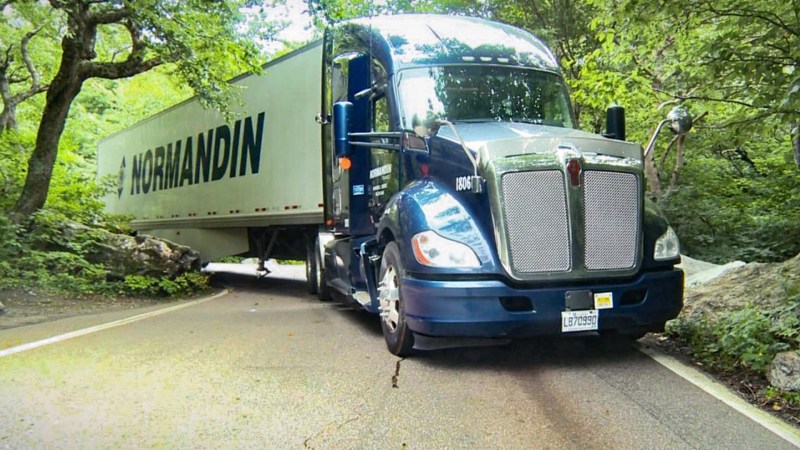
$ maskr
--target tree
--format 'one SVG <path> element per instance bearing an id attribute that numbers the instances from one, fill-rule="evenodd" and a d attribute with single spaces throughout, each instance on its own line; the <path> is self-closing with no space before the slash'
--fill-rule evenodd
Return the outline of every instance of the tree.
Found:
<path id="1" fill-rule="evenodd" d="M 789 148 L 793 148 L 795 160 L 800 163 L 800 146 L 798 124 L 800 117 L 800 19 L 796 2 L 777 2 L 766 0 L 677 0 L 648 2 L 640 0 L 591 0 L 602 12 L 594 22 L 595 30 L 604 44 L 591 58 L 604 70 L 632 73 L 627 87 L 646 88 L 657 102 L 673 100 L 689 102 L 710 112 L 703 129 L 713 133 L 735 133 L 767 127 L 785 136 Z"/>
<path id="2" fill-rule="evenodd" d="M 62 21 L 64 31 L 60 38 L 61 53 L 54 76 L 50 81 L 33 151 L 29 160 L 25 184 L 12 212 L 16 220 L 26 217 L 42 207 L 46 201 L 61 138 L 71 106 L 86 81 L 94 78 L 115 79 L 131 77 L 165 63 L 175 64 L 176 72 L 209 105 L 220 108 L 231 98 L 224 76 L 231 70 L 223 71 L 218 68 L 259 71 L 259 52 L 251 42 L 238 34 L 237 27 L 243 17 L 240 8 L 256 4 L 254 0 L 205 1 L 139 0 L 51 0 L 47 3 L 30 0 L 7 0 L 0 4 L 4 9 L 3 20 L 14 18 L 21 23 L 27 22 L 26 12 L 30 9 L 44 10 Z M 113 43 L 120 34 L 126 35 L 124 48 L 109 49 L 105 41 Z"/>
<path id="3" fill-rule="evenodd" d="M 632 138 L 642 143 L 667 110 L 658 107 L 683 102 L 698 116 L 705 115 L 682 142 L 661 138 L 647 175 L 651 195 L 657 198 L 680 235 L 685 253 L 711 261 L 747 260 L 772 261 L 794 256 L 799 251 L 800 179 L 797 173 L 800 103 L 800 21 L 795 2 L 773 2 L 762 0 L 685 0 L 655 1 L 629 0 L 588 0 L 598 9 L 592 27 L 602 46 L 586 57 L 581 85 L 574 92 L 577 97 L 596 102 L 608 86 L 617 86 L 603 101 L 613 100 L 627 106 L 629 129 Z"/>
<path id="4" fill-rule="evenodd" d="M 0 133 L 7 129 L 17 129 L 16 113 L 18 105 L 32 97 L 47 90 L 48 86 L 41 83 L 41 76 L 31 59 L 28 49 L 28 42 L 41 30 L 37 29 L 27 32 L 21 39 L 19 45 L 19 58 L 21 59 L 27 73 L 23 75 L 15 63 L 17 58 L 15 44 L 9 44 L 2 53 L 0 57 L 0 96 L 4 106 L 0 112 Z M 14 84 L 30 83 L 26 88 L 16 92 L 11 89 Z"/>

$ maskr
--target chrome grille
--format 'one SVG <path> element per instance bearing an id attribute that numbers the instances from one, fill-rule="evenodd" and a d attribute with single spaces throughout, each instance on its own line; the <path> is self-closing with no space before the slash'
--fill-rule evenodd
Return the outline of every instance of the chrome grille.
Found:
<path id="1" fill-rule="evenodd" d="M 585 211 L 584 218 L 585 242 L 584 256 L 586 270 L 607 270 L 632 268 L 636 263 L 638 240 L 640 202 L 637 176 L 630 173 L 599 171 L 585 171 L 584 176 L 584 191 L 583 195 Z"/>
<path id="2" fill-rule="evenodd" d="M 530 273 L 571 270 L 570 235 L 564 177 L 562 171 L 537 171 L 505 173 L 502 177 L 502 191 L 506 228 L 511 264 L 517 273 Z"/>

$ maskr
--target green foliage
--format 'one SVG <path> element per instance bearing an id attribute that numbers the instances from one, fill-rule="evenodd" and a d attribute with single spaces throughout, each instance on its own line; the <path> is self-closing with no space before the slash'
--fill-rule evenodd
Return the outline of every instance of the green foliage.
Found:
<path id="1" fill-rule="evenodd" d="M 777 353 L 793 349 L 800 352 L 800 283 L 786 287 L 787 300 L 779 306 L 766 310 L 761 310 L 749 304 L 743 309 L 725 314 L 713 321 L 706 318 L 681 318 L 668 322 L 666 331 L 670 336 L 683 345 L 687 346 L 695 358 L 711 369 L 729 373 L 733 373 L 743 370 L 766 377 L 771 363 Z M 783 392 L 773 387 L 768 387 L 764 395 L 768 400 L 785 403 L 789 405 L 800 406 L 800 393 Z"/>
<path id="2" fill-rule="evenodd" d="M 575 101 L 582 107 L 583 126 L 599 132 L 604 106 L 613 102 L 626 106 L 629 140 L 646 143 L 656 124 L 675 103 L 684 102 L 696 116 L 704 115 L 686 141 L 685 165 L 675 173 L 678 161 L 666 134 L 657 141 L 656 158 L 662 184 L 670 183 L 660 203 L 682 240 L 684 254 L 716 262 L 743 259 L 749 261 L 779 261 L 800 253 L 800 175 L 793 161 L 792 139 L 796 137 L 800 110 L 795 102 L 796 70 L 800 63 L 800 26 L 791 10 L 791 2 L 678 0 L 665 2 L 586 0 L 595 12 L 590 26 L 600 45 L 585 56 L 579 77 L 571 81 Z"/>
<path id="3" fill-rule="evenodd" d="M 782 400 L 791 406 L 796 407 L 800 407 L 800 392 L 784 392 L 779 389 L 772 386 L 769 386 L 766 390 L 765 395 L 766 399 L 772 401 L 778 401 Z"/>
<path id="4" fill-rule="evenodd" d="M 776 354 L 783 351 L 800 348 L 800 295 L 794 293 L 784 304 L 766 311 L 762 311 L 751 305 L 723 316 L 714 321 L 703 318 L 698 319 L 682 318 L 668 323 L 667 333 L 689 347 L 694 356 L 709 366 L 732 371 L 742 367 L 765 375 L 770 363 Z"/>
<path id="5" fill-rule="evenodd" d="M 304 265 L 306 261 L 300 260 L 277 260 L 275 261 L 279 264 L 286 265 Z"/>
<path id="6" fill-rule="evenodd" d="M 681 184 L 666 193 L 660 203 L 681 238 L 683 252 L 699 259 L 715 262 L 725 262 L 733 260 L 756 261 L 783 261 L 800 253 L 800 179 L 800 175 L 780 148 L 769 142 L 763 142 L 756 133 L 742 139 L 737 152 L 735 148 L 730 150 L 715 143 L 713 139 L 694 137 L 688 142 L 690 147 L 696 149 L 684 169 Z M 752 165 L 741 159 L 746 154 Z"/>
<path id="7" fill-rule="evenodd" d="M 130 275 L 126 276 L 122 285 L 117 287 L 117 292 L 125 295 L 145 297 L 149 296 L 166 297 L 189 295 L 206 290 L 209 286 L 208 277 L 204 274 L 190 272 L 180 275 L 173 279 L 158 277 L 135 275 Z"/>
<path id="8" fill-rule="evenodd" d="M 5 214 L 0 214 L 0 288 L 14 288 L 37 289 L 72 295 L 117 295 L 163 297 L 185 296 L 206 290 L 209 285 L 207 276 L 199 273 L 188 272 L 173 278 L 130 275 L 121 280 L 109 279 L 107 267 L 87 261 L 87 256 L 98 244 L 103 233 L 97 228 L 75 228 L 73 233 L 65 223 L 72 223 L 63 212 L 44 209 L 36 213 L 28 224 L 22 225 L 14 224 Z"/>

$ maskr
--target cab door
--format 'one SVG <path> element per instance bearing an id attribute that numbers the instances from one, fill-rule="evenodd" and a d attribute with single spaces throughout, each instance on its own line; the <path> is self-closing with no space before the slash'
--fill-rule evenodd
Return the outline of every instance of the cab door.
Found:
<path id="1" fill-rule="evenodd" d="M 368 209 L 369 151 L 357 149 L 349 157 L 349 164 L 343 164 L 342 159 L 334 157 L 330 158 L 331 190 L 331 211 L 335 231 L 353 235 L 367 234 L 371 232 Z M 333 57 L 331 75 L 331 111 L 333 102 L 347 101 L 353 104 L 353 111 L 350 117 L 350 132 L 357 133 L 370 131 L 370 97 L 365 95 L 356 99 L 356 94 L 370 87 L 371 79 L 369 67 L 371 59 L 365 54 L 354 52 L 347 52 Z"/>

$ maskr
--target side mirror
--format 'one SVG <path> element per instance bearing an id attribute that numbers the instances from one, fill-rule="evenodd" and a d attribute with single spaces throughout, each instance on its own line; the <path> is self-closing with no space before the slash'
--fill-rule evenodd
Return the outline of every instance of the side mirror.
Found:
<path id="1" fill-rule="evenodd" d="M 683 107 L 679 105 L 675 107 L 668 113 L 667 118 L 670 128 L 675 134 L 682 135 L 688 133 L 691 129 L 693 125 L 693 119 L 689 112 Z"/>
<path id="2" fill-rule="evenodd" d="M 412 125 L 414 133 L 421 138 L 429 137 L 435 135 L 438 131 L 441 125 L 439 121 L 441 119 L 441 115 L 429 110 L 424 118 L 420 118 L 419 115 L 415 114 L 412 119 Z"/>
<path id="3" fill-rule="evenodd" d="M 683 135 L 687 133 L 691 130 L 693 121 L 691 114 L 682 106 L 678 105 L 669 112 L 666 119 L 662 120 L 659 124 L 649 142 L 644 152 L 644 157 L 647 157 L 649 153 L 653 150 L 657 137 L 664 125 L 668 125 L 672 132 L 679 135 Z"/>
<path id="4" fill-rule="evenodd" d="M 333 105 L 333 116 L 334 144 L 335 152 L 337 157 L 342 157 L 349 156 L 351 149 L 349 137 L 349 131 L 350 127 L 349 123 L 353 108 L 353 104 L 349 102 L 338 102 Z"/>
<path id="5" fill-rule="evenodd" d="M 626 137 L 625 120 L 625 114 L 623 106 L 613 105 L 607 109 L 606 126 L 606 132 L 602 135 L 608 138 L 624 141 Z"/>

